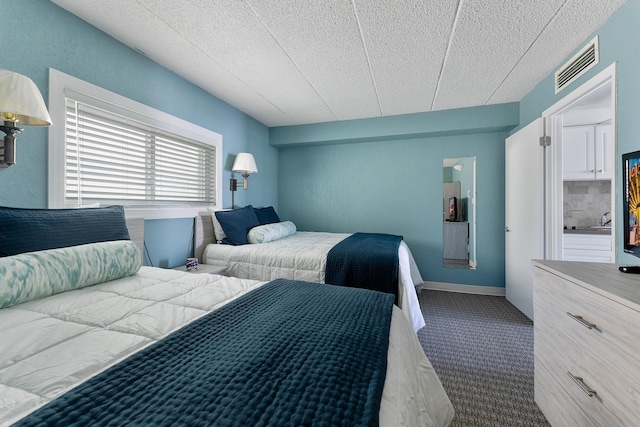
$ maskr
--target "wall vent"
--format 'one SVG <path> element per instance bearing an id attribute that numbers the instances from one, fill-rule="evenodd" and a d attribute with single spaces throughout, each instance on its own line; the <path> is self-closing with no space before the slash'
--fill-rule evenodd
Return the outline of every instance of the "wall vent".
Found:
<path id="1" fill-rule="evenodd" d="M 555 72 L 555 93 L 559 92 L 599 62 L 599 57 L 598 36 L 596 36 L 573 57 Z"/>

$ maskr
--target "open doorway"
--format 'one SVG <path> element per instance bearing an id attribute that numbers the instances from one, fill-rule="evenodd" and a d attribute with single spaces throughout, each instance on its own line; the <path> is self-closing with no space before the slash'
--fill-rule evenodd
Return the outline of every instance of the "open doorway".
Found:
<path id="1" fill-rule="evenodd" d="M 615 145 L 616 99 L 615 64 L 613 64 L 545 111 L 543 115 L 506 139 L 505 170 L 505 258 L 506 299 L 529 317 L 533 319 L 533 283 L 531 259 L 563 259 L 564 204 L 563 153 L 563 126 L 571 114 L 586 115 L 587 108 L 579 107 L 594 106 L 599 98 L 610 104 L 612 108 L 610 122 L 614 161 L 617 155 Z M 610 237 L 612 258 L 615 258 L 615 201 L 616 175 L 614 167 L 611 174 L 611 211 L 605 222 L 610 219 L 611 233 Z M 551 137 L 550 146 L 540 143 L 543 135 Z"/>
<path id="2" fill-rule="evenodd" d="M 548 259 L 595 262 L 615 262 L 615 177 L 616 154 L 615 133 L 615 63 L 607 68 L 568 95 L 543 113 L 546 135 L 551 136 L 551 146 L 547 153 L 548 157 L 546 212 L 547 221 L 546 232 L 546 251 Z"/>

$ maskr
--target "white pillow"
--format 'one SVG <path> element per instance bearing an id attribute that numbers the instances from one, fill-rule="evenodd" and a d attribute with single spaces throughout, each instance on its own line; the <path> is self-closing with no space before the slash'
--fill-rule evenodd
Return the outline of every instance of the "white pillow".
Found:
<path id="1" fill-rule="evenodd" d="M 281 239 L 292 235 L 296 233 L 296 228 L 295 224 L 289 221 L 285 221 L 283 222 L 267 224 L 254 227 L 250 230 L 247 236 L 248 242 L 252 244 L 261 243 L 265 243 Z"/>
<path id="2" fill-rule="evenodd" d="M 217 219 L 215 215 L 215 211 L 211 209 L 211 214 L 213 225 L 215 238 L 217 243 L 221 243 L 226 237 L 226 235 L 222 227 Z M 230 210 L 228 209 L 223 209 L 226 210 Z"/>

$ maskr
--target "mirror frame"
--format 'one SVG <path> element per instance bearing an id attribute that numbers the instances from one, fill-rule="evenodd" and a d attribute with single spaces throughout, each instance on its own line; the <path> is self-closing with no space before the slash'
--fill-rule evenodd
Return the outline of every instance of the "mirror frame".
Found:
<path id="1" fill-rule="evenodd" d="M 477 241 L 476 188 L 476 168 L 477 158 L 473 157 L 443 158 L 443 176 L 442 180 L 443 192 L 443 220 L 443 268 L 477 269 Z M 451 199 L 455 197 L 456 201 L 455 209 L 450 209 Z M 455 214 L 455 218 L 451 221 L 450 214 Z"/>

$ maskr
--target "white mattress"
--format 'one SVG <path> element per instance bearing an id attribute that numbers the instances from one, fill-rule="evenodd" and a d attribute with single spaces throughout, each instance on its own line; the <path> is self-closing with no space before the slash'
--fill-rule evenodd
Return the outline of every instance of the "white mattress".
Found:
<path id="1" fill-rule="evenodd" d="M 0 310 L 0 426 L 9 425 L 73 387 L 166 335 L 172 331 L 217 308 L 263 283 L 256 281 L 205 274 L 195 274 L 143 267 L 137 275 L 21 304 Z M 453 408 L 439 380 L 406 319 L 398 309 L 394 308 L 391 327 L 387 375 L 380 409 L 380 426 L 445 426 L 453 418 Z"/>
<path id="2" fill-rule="evenodd" d="M 222 264 L 228 267 L 225 274 L 235 277 L 265 281 L 282 278 L 324 283 L 327 254 L 335 245 L 351 234 L 319 232 L 298 232 L 294 235 L 268 243 L 235 246 L 222 244 L 209 244 L 205 249 L 203 257 L 206 264 Z M 411 322 L 416 332 L 425 325 L 417 297 L 416 286 L 422 286 L 423 282 L 412 255 L 406 243 L 402 241 L 399 248 L 399 263 L 398 294 L 399 306 Z"/>

